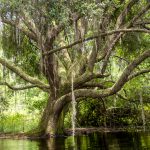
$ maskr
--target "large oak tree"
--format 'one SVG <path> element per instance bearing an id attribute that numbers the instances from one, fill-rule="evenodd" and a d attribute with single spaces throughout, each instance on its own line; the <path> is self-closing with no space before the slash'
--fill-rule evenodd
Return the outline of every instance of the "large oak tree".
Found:
<path id="1" fill-rule="evenodd" d="M 150 34 L 148 13 L 150 8 L 150 3 L 145 1 L 135 0 L 113 0 L 115 1 L 103 0 L 99 1 L 95 0 L 91 1 L 69 0 L 52 1 L 46 0 L 17 0 L 0 0 L 0 14 L 3 27 L 9 27 L 12 29 L 19 30 L 20 34 L 25 36 L 36 48 L 36 54 L 39 58 L 40 71 L 43 76 L 43 80 L 30 76 L 25 68 L 18 67 L 17 63 L 13 63 L 9 61 L 4 57 L 0 57 L 0 63 L 30 84 L 23 86 L 13 86 L 5 82 L 0 84 L 5 85 L 14 90 L 20 90 L 37 87 L 50 95 L 39 124 L 39 134 L 55 134 L 60 132 L 61 126 L 64 119 L 62 113 L 63 111 L 71 101 L 71 77 L 73 77 L 74 94 L 77 101 L 84 97 L 99 98 L 107 97 L 118 93 L 128 81 L 144 73 L 148 73 L 150 69 L 146 67 L 144 70 L 134 71 L 145 59 L 149 59 L 150 55 L 150 50 L 146 49 L 140 48 L 141 51 L 138 56 L 131 61 L 126 67 L 117 81 L 113 81 L 111 86 L 104 86 L 104 83 L 110 80 L 109 63 L 110 59 L 117 49 L 119 40 L 125 38 L 130 33 Z"/>

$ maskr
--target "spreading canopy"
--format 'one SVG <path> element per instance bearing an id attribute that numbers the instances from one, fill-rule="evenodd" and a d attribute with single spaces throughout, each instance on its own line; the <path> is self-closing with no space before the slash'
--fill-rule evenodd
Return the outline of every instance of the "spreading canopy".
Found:
<path id="1" fill-rule="evenodd" d="M 123 45 L 127 50 L 126 43 L 122 43 L 132 34 L 139 37 L 148 36 L 150 32 L 149 27 L 149 16 L 148 14 L 150 6 L 150 2 L 134 0 L 126 1 L 92 1 L 94 2 L 88 1 L 84 2 L 79 0 L 69 1 L 61 0 L 63 1 L 50 1 L 44 0 L 40 1 L 32 0 L 28 1 L 18 0 L 17 2 L 13 0 L 6 1 L 1 0 L 0 3 L 1 12 L 0 10 L 1 21 L 3 24 L 3 30 L 14 31 L 16 36 L 19 30 L 20 39 L 21 38 L 19 43 L 17 39 L 14 44 L 18 45 L 20 52 L 30 42 L 29 52 L 33 54 L 33 48 L 36 55 L 37 62 L 35 63 L 39 65 L 39 73 L 43 79 L 38 79 L 38 74 L 35 78 L 28 74 L 28 68 L 22 67 L 24 68 L 17 67 L 17 63 L 22 61 L 20 60 L 14 64 L 9 62 L 6 58 L 4 49 L 4 57 L 0 59 L 0 63 L 15 73 L 30 84 L 25 87 L 14 87 L 8 83 L 1 83 L 2 85 L 6 85 L 11 89 L 16 90 L 37 87 L 51 94 L 54 99 L 61 99 L 70 95 L 71 90 L 70 88 L 71 84 L 70 80 L 71 72 L 73 72 L 75 93 L 76 97 L 103 97 L 112 95 L 120 91 L 126 82 L 139 75 L 149 72 L 149 67 L 134 73 L 134 71 L 144 60 L 150 58 L 150 50 L 147 49 L 148 46 L 141 45 L 138 49 L 144 53 L 138 55 L 136 59 L 132 59 L 130 63 L 124 70 L 118 80 L 111 82 L 114 83 L 111 87 L 106 87 L 101 84 L 102 79 L 107 82 L 110 78 L 111 74 L 109 70 L 109 61 L 117 51 L 117 49 L 124 50 L 119 48 Z M 21 57 L 20 55 L 14 56 L 11 50 L 11 57 Z M 2 44 L 4 48 L 8 49 L 7 45 Z M 95 87 L 97 87 L 101 90 L 96 90 Z M 16 38 L 12 34 L 11 38 Z M 14 52 L 17 51 L 15 46 Z M 24 43 L 24 38 L 27 41 Z M 22 64 L 26 63 L 27 62 L 22 62 Z M 32 62 L 30 64 L 32 67 Z"/>

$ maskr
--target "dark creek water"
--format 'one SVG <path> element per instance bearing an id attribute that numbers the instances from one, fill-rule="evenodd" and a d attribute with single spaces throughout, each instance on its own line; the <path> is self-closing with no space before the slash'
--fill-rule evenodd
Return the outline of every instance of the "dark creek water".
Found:
<path id="1" fill-rule="evenodd" d="M 27 140 L 16 140 L 4 139 L 0 139 L 0 150 L 150 150 L 150 133 L 125 133 L 122 132 L 118 133 L 94 133 L 87 135 L 78 136 L 74 138 L 70 136 L 69 137 L 59 138 L 52 138 L 48 141 L 44 140 L 35 141 Z"/>

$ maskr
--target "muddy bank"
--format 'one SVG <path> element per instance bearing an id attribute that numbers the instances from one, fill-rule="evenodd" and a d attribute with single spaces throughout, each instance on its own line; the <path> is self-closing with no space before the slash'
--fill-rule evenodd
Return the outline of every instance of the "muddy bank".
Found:
<path id="1" fill-rule="evenodd" d="M 134 127 L 130 128 L 129 127 L 117 128 L 109 128 L 101 127 L 97 128 L 93 127 L 89 128 L 76 128 L 75 131 L 75 135 L 90 134 L 88 133 L 99 132 L 103 133 L 107 132 L 105 133 L 110 132 L 140 132 L 144 131 L 143 127 L 140 126 L 135 128 Z M 65 129 L 65 134 L 67 135 L 71 135 L 72 133 L 72 129 Z M 144 130 L 146 131 L 150 131 L 149 129 Z"/>

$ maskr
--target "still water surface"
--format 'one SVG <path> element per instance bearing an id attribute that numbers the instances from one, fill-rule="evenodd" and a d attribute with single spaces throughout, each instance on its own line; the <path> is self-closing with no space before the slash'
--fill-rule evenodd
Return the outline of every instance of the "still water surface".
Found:
<path id="1" fill-rule="evenodd" d="M 27 140 L 16 140 L 4 139 L 0 139 L 0 150 L 150 150 L 150 133 L 132 133 L 121 132 L 117 133 L 93 133 L 88 135 L 76 136 L 73 140 L 73 137 L 69 136 L 70 137 L 52 138 L 48 141 L 44 140 L 35 141 Z"/>

